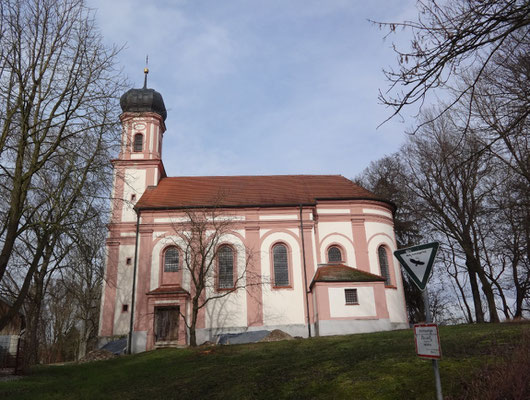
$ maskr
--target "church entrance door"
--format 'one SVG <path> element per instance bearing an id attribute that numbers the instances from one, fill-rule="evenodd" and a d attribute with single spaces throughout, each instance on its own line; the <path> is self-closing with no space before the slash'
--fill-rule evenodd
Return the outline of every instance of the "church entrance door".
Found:
<path id="1" fill-rule="evenodd" d="M 170 341 L 174 341 L 178 340 L 179 314 L 179 307 L 155 307 L 155 341 L 158 342 L 164 341 L 165 342 Z"/>

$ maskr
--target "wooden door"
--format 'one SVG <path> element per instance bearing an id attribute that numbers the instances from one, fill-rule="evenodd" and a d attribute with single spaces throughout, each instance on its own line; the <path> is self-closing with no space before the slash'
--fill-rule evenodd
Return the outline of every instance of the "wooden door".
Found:
<path id="1" fill-rule="evenodd" d="M 179 307 L 156 307 L 155 310 L 155 341 L 171 341 L 178 340 L 179 311 Z"/>

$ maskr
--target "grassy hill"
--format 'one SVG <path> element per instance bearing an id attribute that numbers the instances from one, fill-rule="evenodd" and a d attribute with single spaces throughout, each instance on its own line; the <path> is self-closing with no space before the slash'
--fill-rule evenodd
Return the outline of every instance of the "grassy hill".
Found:
<path id="1" fill-rule="evenodd" d="M 433 399 L 435 395 L 431 362 L 419 359 L 415 354 L 412 330 L 397 331 L 278 342 L 190 349 L 167 349 L 80 365 L 46 366 L 35 368 L 31 375 L 21 380 L 0 383 L 0 399 L 7 399 L 283 399 Z M 441 327 L 440 332 L 443 356 L 440 367 L 444 397 L 448 399 L 467 398 L 499 398 L 503 391 L 520 391 L 522 399 L 529 398 L 530 323 L 506 323 Z"/>

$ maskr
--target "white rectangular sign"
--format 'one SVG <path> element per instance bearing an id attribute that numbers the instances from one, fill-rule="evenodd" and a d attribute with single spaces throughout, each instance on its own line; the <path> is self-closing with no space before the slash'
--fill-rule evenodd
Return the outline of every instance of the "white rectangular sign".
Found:
<path id="1" fill-rule="evenodd" d="M 439 339 L 438 328 L 437 324 L 414 324 L 414 331 L 416 348 L 416 352 L 419 357 L 427 358 L 432 359 L 441 359 L 441 348 Z"/>

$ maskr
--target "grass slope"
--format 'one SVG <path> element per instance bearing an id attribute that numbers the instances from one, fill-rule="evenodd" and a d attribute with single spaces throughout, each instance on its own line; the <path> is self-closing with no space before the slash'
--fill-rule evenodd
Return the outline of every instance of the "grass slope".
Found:
<path id="1" fill-rule="evenodd" d="M 393 399 L 434 399 L 434 382 L 431 362 L 418 359 L 414 352 L 413 330 L 397 331 L 279 342 L 192 349 L 167 349 L 81 365 L 47 366 L 35 368 L 30 375 L 22 380 L 0 383 L 0 399 L 203 399 Z M 500 355 L 512 354 L 521 343 L 524 331 L 530 331 L 530 323 L 513 324 L 493 324 L 440 327 L 443 356 L 440 366 L 444 396 L 460 396 L 467 381 L 471 381 L 479 369 L 499 361 Z"/>

